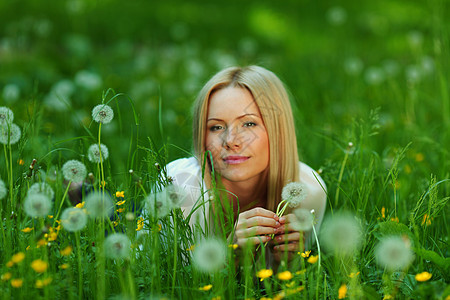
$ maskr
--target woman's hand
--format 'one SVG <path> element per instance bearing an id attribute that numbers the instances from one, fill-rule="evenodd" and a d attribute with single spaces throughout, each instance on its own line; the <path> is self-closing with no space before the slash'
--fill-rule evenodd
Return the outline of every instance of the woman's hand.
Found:
<path id="1" fill-rule="evenodd" d="M 284 256 L 286 251 L 288 255 L 288 260 L 292 259 L 300 249 L 300 243 L 301 234 L 297 231 L 292 228 L 292 224 L 295 220 L 295 215 L 289 214 L 278 219 L 281 225 L 277 230 L 274 238 L 270 245 L 274 247 L 273 248 L 274 259 L 279 263 Z M 304 246 L 304 234 L 302 240 Z"/>
<path id="2" fill-rule="evenodd" d="M 235 232 L 234 243 L 238 244 L 241 247 L 247 245 L 253 246 L 261 243 L 265 243 L 271 240 L 271 235 L 276 233 L 280 226 L 279 218 L 275 213 L 266 209 L 259 207 L 257 207 L 241 213 L 238 217 Z"/>

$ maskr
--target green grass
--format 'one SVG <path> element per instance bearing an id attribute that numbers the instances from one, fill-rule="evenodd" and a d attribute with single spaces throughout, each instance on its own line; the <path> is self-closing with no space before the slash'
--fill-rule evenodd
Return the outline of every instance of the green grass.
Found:
<path id="1" fill-rule="evenodd" d="M 0 176 L 9 191 L 1 201 L 0 266 L 0 294 L 3 299 L 38 298 L 67 299 L 88 298 L 206 298 L 238 299 L 274 297 L 282 292 L 293 299 L 336 299 L 343 284 L 348 286 L 347 297 L 355 299 L 379 299 L 388 294 L 400 299 L 446 299 L 449 294 L 449 227 L 450 131 L 448 1 L 411 2 L 385 1 L 354 4 L 350 0 L 341 3 L 347 15 L 344 24 L 334 26 L 327 16 L 332 5 L 328 3 L 299 3 L 290 0 L 280 6 L 264 1 L 215 3 L 186 2 L 162 3 L 103 1 L 61 1 L 49 8 L 36 1 L 14 1 L 0 3 L 0 105 L 11 108 L 23 133 L 20 141 L 10 147 L 1 145 Z M 355 216 L 362 227 L 364 238 L 360 248 L 351 258 L 338 256 L 320 247 L 320 262 L 310 263 L 299 255 L 295 262 L 279 268 L 278 272 L 289 269 L 294 277 L 287 281 L 279 280 L 276 273 L 261 282 L 255 275 L 263 267 L 240 249 L 227 248 L 227 262 L 223 269 L 213 274 L 203 274 L 191 264 L 192 245 L 199 244 L 196 235 L 178 209 L 162 220 L 144 219 L 146 235 L 137 236 L 139 212 L 146 195 L 167 185 L 164 166 L 173 159 L 190 156 L 192 122 L 189 111 L 196 94 L 211 75 L 228 64 L 259 64 L 275 72 L 289 87 L 294 113 L 301 159 L 320 172 L 328 187 L 327 217 L 344 210 Z M 29 218 L 22 208 L 28 188 L 35 182 L 47 182 L 55 191 L 52 215 L 56 217 L 59 206 L 70 207 L 61 168 L 69 158 L 83 161 L 92 175 L 85 178 L 88 188 L 99 189 L 103 177 L 107 192 L 125 191 L 124 211 L 115 213 L 115 223 L 91 219 L 79 234 L 56 229 L 55 218 Z M 415 259 L 408 268 L 391 272 L 376 264 L 375 250 L 380 240 L 391 235 L 408 236 Z M 125 232 L 133 246 L 128 260 L 114 260 L 105 257 L 103 250 L 103 227 L 108 232 Z M 115 116 L 112 122 L 101 127 L 92 120 L 91 109 L 103 101 L 113 108 Z M 102 167 L 87 160 L 87 148 L 99 140 L 109 148 L 110 155 Z M 49 103 L 49 95 L 62 80 L 69 80 L 63 100 Z M 385 77 L 378 84 L 369 78 L 371 67 L 383 68 Z M 38 273 L 30 267 L 37 258 L 49 263 L 46 272 Z M 348 70 L 350 57 L 362 61 L 361 70 Z M 433 275 L 427 282 L 416 282 L 415 275 L 425 271 Z M 12 255 L 23 252 L 26 258 L 11 266 Z M 94 77 L 83 83 L 81 70 L 91 71 Z M 398 72 L 388 73 L 385 61 L 393 61 Z M 60 251 L 68 246 L 73 247 L 69 256 L 63 256 Z M 318 244 L 312 247 L 312 255 L 319 255 Z M 22 287 L 14 287 L 15 279 L 22 279 Z M 234 268 L 238 256 L 242 267 Z M 199 290 L 211 283 L 211 290 Z"/>

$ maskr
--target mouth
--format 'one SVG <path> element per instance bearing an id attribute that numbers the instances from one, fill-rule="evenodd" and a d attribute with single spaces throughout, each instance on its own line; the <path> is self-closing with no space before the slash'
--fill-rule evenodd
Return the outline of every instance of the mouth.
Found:
<path id="1" fill-rule="evenodd" d="M 228 164 L 239 164 L 244 162 L 246 161 L 251 157 L 243 156 L 228 156 L 224 158 L 223 157 L 223 161 Z"/>

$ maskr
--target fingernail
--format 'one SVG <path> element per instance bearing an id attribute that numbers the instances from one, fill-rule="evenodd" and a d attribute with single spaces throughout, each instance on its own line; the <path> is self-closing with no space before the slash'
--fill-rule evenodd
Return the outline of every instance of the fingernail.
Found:
<path id="1" fill-rule="evenodd" d="M 276 222 L 276 226 L 280 226 L 280 223 L 278 222 Z"/>
<path id="2" fill-rule="evenodd" d="M 279 220 L 280 222 L 284 222 L 285 221 L 285 217 L 281 217 Z"/>

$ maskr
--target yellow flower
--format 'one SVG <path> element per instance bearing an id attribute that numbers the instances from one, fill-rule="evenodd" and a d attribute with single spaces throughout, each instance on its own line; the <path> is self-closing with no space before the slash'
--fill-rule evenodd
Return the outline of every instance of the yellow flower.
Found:
<path id="1" fill-rule="evenodd" d="M 11 282 L 11 286 L 15 288 L 18 288 L 22 287 L 23 283 L 23 280 L 21 279 L 12 279 Z"/>
<path id="2" fill-rule="evenodd" d="M 274 296 L 273 299 L 274 300 L 281 300 L 285 298 L 286 294 L 284 291 L 281 291 L 281 292 Z"/>
<path id="3" fill-rule="evenodd" d="M 204 291 L 209 291 L 212 287 L 212 286 L 210 283 L 209 285 L 205 285 L 205 286 L 199 288 L 199 290 Z"/>
<path id="4" fill-rule="evenodd" d="M 426 226 L 432 225 L 431 224 L 432 217 L 431 219 L 430 216 L 427 214 L 425 214 L 423 218 L 423 220 L 421 224 L 421 225 L 425 225 L 426 223 Z"/>
<path id="5" fill-rule="evenodd" d="M 427 272 L 421 272 L 423 273 L 419 273 L 415 275 L 415 279 L 420 282 L 428 281 L 432 276 L 432 274 Z"/>
<path id="6" fill-rule="evenodd" d="M 119 198 L 119 197 L 124 198 L 124 191 L 117 191 L 115 194 L 115 196 Z"/>
<path id="7" fill-rule="evenodd" d="M 273 271 L 270 269 L 261 269 L 263 270 L 258 271 L 256 275 L 261 281 L 262 281 L 267 278 L 273 275 Z"/>
<path id="8" fill-rule="evenodd" d="M 144 225 L 144 219 L 141 217 L 137 219 L 137 226 L 136 231 L 139 231 L 143 229 Z"/>
<path id="9" fill-rule="evenodd" d="M 287 296 L 289 296 L 296 293 L 301 292 L 303 290 L 304 290 L 305 287 L 304 286 L 300 286 L 294 289 L 291 289 L 287 290 Z"/>
<path id="10" fill-rule="evenodd" d="M 18 159 L 18 161 L 17 161 L 19 165 L 24 165 L 24 160 L 22 159 Z"/>
<path id="11" fill-rule="evenodd" d="M 216 296 L 218 297 L 214 297 L 210 300 L 221 300 L 221 296 Z"/>
<path id="12" fill-rule="evenodd" d="M 395 221 L 395 222 L 399 223 L 399 221 L 398 217 L 393 217 L 395 218 L 391 218 L 391 221 Z"/>
<path id="13" fill-rule="evenodd" d="M 307 250 L 309 251 L 306 251 L 302 253 L 298 252 L 298 254 L 299 254 L 304 258 L 310 257 L 309 256 L 311 252 L 311 250 Z"/>
<path id="14" fill-rule="evenodd" d="M 46 216 L 50 219 L 51 219 L 55 216 L 51 215 Z"/>
<path id="15" fill-rule="evenodd" d="M 35 272 L 40 273 L 42 273 L 46 271 L 48 267 L 48 263 L 40 259 L 35 259 L 31 264 L 31 266 Z"/>
<path id="16" fill-rule="evenodd" d="M 347 290 L 347 286 L 344 284 L 342 284 L 338 291 L 338 299 L 344 299 L 346 296 Z"/>
<path id="17" fill-rule="evenodd" d="M 120 200 L 122 201 L 119 201 L 115 204 L 119 206 L 120 206 L 124 204 L 126 201 L 124 200 Z"/>
<path id="18" fill-rule="evenodd" d="M 48 241 L 54 241 L 56 240 L 58 235 L 57 234 L 56 232 L 52 232 L 48 234 L 47 233 L 46 237 Z"/>
<path id="19" fill-rule="evenodd" d="M 267 297 L 264 297 L 260 298 L 260 300 L 272 300 L 272 298 Z"/>
<path id="20" fill-rule="evenodd" d="M 6 265 L 8 268 L 12 268 L 10 267 L 14 266 L 14 262 L 10 260 L 10 261 L 7 262 Z"/>
<path id="21" fill-rule="evenodd" d="M 190 247 L 185 250 L 187 251 L 193 251 L 195 247 L 195 245 L 191 245 Z"/>
<path id="22" fill-rule="evenodd" d="M 33 231 L 34 228 L 27 227 L 21 230 L 21 231 L 25 233 L 29 233 L 29 232 Z"/>
<path id="23" fill-rule="evenodd" d="M 300 270 L 295 273 L 296 275 L 300 275 L 305 273 L 306 271 L 306 269 L 302 269 L 304 270 Z"/>
<path id="24" fill-rule="evenodd" d="M 390 294 L 386 294 L 383 298 L 383 300 L 386 300 L 394 298 L 390 295 Z"/>
<path id="25" fill-rule="evenodd" d="M 63 256 L 68 256 L 70 255 L 72 251 L 72 247 L 70 245 L 65 248 L 61 250 L 60 249 L 60 254 Z"/>
<path id="26" fill-rule="evenodd" d="M 234 250 L 238 248 L 238 244 L 231 244 L 229 245 L 228 246 L 228 247 L 233 249 Z"/>
<path id="27" fill-rule="evenodd" d="M 35 287 L 38 288 L 44 288 L 42 287 L 49 285 L 52 281 L 52 279 L 53 278 L 49 277 L 41 280 L 40 279 L 36 280 Z"/>
<path id="28" fill-rule="evenodd" d="M 315 264 L 318 260 L 318 255 L 315 256 L 313 255 L 309 257 L 307 261 L 308 263 Z"/>
<path id="29" fill-rule="evenodd" d="M 382 219 L 385 219 L 385 207 L 383 206 L 381 210 Z"/>
<path id="30" fill-rule="evenodd" d="M 59 268 L 64 270 L 68 268 L 69 268 L 70 265 L 66 263 L 62 264 L 59 266 Z"/>
<path id="31" fill-rule="evenodd" d="M 40 239 L 37 243 L 38 249 L 41 245 L 42 246 L 46 245 L 47 241 L 46 243 L 45 239 Z"/>
<path id="32" fill-rule="evenodd" d="M 353 272 L 348 275 L 350 278 L 353 278 L 359 275 L 360 273 L 361 272 L 357 272 L 355 273 Z"/>
<path id="33" fill-rule="evenodd" d="M 120 208 L 116 210 L 116 212 L 121 213 L 126 209 L 124 208 Z"/>
<path id="34" fill-rule="evenodd" d="M 421 153 L 417 153 L 415 156 L 415 160 L 418 162 L 422 162 L 424 159 L 424 155 Z"/>
<path id="35" fill-rule="evenodd" d="M 83 202 L 76 204 L 76 206 L 74 207 L 79 208 L 83 208 L 85 204 L 84 200 Z"/>
<path id="36" fill-rule="evenodd" d="M 278 279 L 285 281 L 292 279 L 293 277 L 292 273 L 289 271 L 285 271 L 283 272 L 282 272 L 277 275 Z"/>
<path id="37" fill-rule="evenodd" d="M 22 252 L 18 252 L 18 253 L 13 255 L 11 259 L 12 262 L 16 264 L 17 263 L 21 262 L 25 258 L 25 254 Z"/>
<path id="38" fill-rule="evenodd" d="M 5 273 L 1 275 L 1 280 L 4 281 L 8 281 L 12 276 L 13 275 L 9 272 Z"/>

